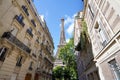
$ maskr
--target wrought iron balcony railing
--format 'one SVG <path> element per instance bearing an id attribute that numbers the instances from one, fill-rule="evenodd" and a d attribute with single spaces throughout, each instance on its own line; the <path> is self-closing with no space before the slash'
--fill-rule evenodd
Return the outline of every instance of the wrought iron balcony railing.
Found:
<path id="1" fill-rule="evenodd" d="M 9 32 L 5 32 L 2 36 L 2 38 L 5 38 L 14 44 L 21 49 L 27 52 L 28 53 L 32 52 L 30 51 L 32 50 L 28 47 L 14 36 Z"/>

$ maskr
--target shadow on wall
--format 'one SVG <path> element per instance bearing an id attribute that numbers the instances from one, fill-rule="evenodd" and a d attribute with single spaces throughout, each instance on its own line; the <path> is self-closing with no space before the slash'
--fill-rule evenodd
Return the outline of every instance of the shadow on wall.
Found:
<path id="1" fill-rule="evenodd" d="M 94 61 L 94 56 L 92 50 L 92 46 L 91 41 L 89 37 L 88 31 L 87 30 L 87 26 L 85 21 L 82 21 L 82 28 L 80 38 L 80 40 L 78 44 L 75 48 L 76 51 L 78 51 L 77 60 L 77 66 L 78 76 L 79 80 L 100 80 L 98 72 L 98 70 L 95 64 L 97 63 Z"/>

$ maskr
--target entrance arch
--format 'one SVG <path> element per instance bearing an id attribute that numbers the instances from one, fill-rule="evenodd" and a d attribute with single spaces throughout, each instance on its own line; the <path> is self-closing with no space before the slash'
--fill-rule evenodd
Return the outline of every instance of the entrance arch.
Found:
<path id="1" fill-rule="evenodd" d="M 36 73 L 34 79 L 35 80 L 39 80 L 39 75 L 40 74 Z"/>
<path id="2" fill-rule="evenodd" d="M 27 73 L 25 77 L 25 80 L 31 80 L 32 76 L 32 74 L 28 73 Z"/>

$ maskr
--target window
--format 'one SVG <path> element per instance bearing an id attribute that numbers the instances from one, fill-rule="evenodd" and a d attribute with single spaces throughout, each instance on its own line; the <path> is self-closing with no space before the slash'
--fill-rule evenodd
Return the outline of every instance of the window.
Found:
<path id="1" fill-rule="evenodd" d="M 27 16 L 29 16 L 28 9 L 27 10 L 26 6 L 22 5 L 22 9 L 23 9 Z"/>
<path id="2" fill-rule="evenodd" d="M 120 80 L 120 67 L 116 61 L 115 59 L 114 59 L 110 61 L 109 64 L 112 71 L 115 77 L 115 80 Z"/>
<path id="3" fill-rule="evenodd" d="M 1 48 L 0 49 L 0 61 L 4 61 L 5 60 L 5 56 L 7 51 L 7 48 L 3 47 Z"/>
<path id="4" fill-rule="evenodd" d="M 21 22 L 22 22 L 24 18 L 23 17 L 21 13 L 18 17 L 18 21 Z"/>
<path id="5" fill-rule="evenodd" d="M 34 26 L 35 28 L 36 26 L 35 21 L 32 19 L 31 21 Z"/>
<path id="6" fill-rule="evenodd" d="M 99 29 L 99 33 L 101 37 L 103 42 L 102 44 L 104 47 L 107 43 L 106 38 L 103 32 L 103 29 L 102 31 L 100 27 Z"/>
<path id="7" fill-rule="evenodd" d="M 90 5 L 88 5 L 91 16 L 91 17 L 93 21 L 94 15 L 93 11 Z"/>
<path id="8" fill-rule="evenodd" d="M 28 30 L 27 28 L 27 34 L 28 32 L 30 36 L 33 37 L 32 30 L 31 26 Z"/>
<path id="9" fill-rule="evenodd" d="M 37 37 L 36 41 L 39 45 L 39 37 Z"/>
<path id="10" fill-rule="evenodd" d="M 19 16 L 17 15 L 13 18 L 16 19 L 24 28 L 25 23 L 24 25 L 23 21 L 24 18 L 21 13 Z"/>
<path id="11" fill-rule="evenodd" d="M 22 62 L 23 56 L 19 56 L 18 60 L 17 61 L 16 66 L 21 67 L 22 66 Z"/>
<path id="12" fill-rule="evenodd" d="M 30 70 L 34 69 L 32 68 L 33 62 L 30 62 L 29 70 Z"/>
<path id="13" fill-rule="evenodd" d="M 33 56 L 36 58 L 37 56 L 36 57 L 37 50 L 34 46 L 34 49 L 32 55 Z"/>
<path id="14" fill-rule="evenodd" d="M 95 26 L 95 28 L 99 33 L 100 38 L 102 42 L 102 46 L 105 47 L 107 43 L 108 38 L 107 38 L 106 34 L 107 35 L 104 30 L 103 27 L 102 23 L 99 22 L 99 25 L 98 23 L 98 21 Z"/>
<path id="15" fill-rule="evenodd" d="M 32 28 L 30 26 L 29 31 L 32 32 Z"/>

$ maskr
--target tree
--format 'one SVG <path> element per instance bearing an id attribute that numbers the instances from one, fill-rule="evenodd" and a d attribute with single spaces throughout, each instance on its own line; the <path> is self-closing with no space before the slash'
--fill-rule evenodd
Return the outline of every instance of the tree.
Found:
<path id="1" fill-rule="evenodd" d="M 59 58 L 63 60 L 64 64 L 66 65 L 64 69 L 65 71 L 69 71 L 69 74 L 66 75 L 66 72 L 64 72 L 64 75 L 68 76 L 68 80 L 76 80 L 77 78 L 77 72 L 76 59 L 74 53 L 74 40 L 72 37 L 69 42 L 63 47 L 60 49 Z M 67 80 L 67 79 L 66 78 L 66 80 Z"/>
<path id="2" fill-rule="evenodd" d="M 58 66 L 54 68 L 53 71 L 53 76 L 54 80 L 58 79 L 56 80 L 62 80 L 63 76 L 63 71 L 64 73 L 63 68 L 64 67 Z"/>

